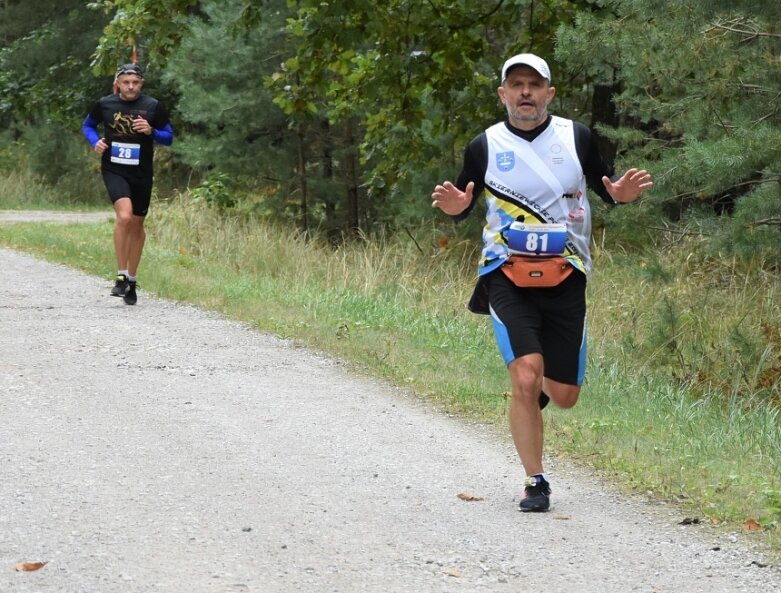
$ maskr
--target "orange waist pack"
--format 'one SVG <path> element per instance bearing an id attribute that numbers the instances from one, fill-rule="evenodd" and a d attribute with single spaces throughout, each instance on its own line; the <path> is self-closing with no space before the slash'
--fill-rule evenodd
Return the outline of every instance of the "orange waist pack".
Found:
<path id="1" fill-rule="evenodd" d="M 518 287 L 551 287 L 556 286 L 562 282 L 571 274 L 574 269 L 570 262 L 563 257 L 527 257 L 511 255 L 501 267 L 505 275 Z"/>

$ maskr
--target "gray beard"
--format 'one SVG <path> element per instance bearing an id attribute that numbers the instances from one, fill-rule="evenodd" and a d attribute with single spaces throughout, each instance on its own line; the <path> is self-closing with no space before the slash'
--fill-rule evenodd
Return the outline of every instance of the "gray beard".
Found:
<path id="1" fill-rule="evenodd" d="M 541 123 L 547 115 L 545 110 L 535 109 L 534 113 L 528 115 L 513 109 L 508 109 L 509 118 L 511 123 L 516 122 L 524 122 Z"/>

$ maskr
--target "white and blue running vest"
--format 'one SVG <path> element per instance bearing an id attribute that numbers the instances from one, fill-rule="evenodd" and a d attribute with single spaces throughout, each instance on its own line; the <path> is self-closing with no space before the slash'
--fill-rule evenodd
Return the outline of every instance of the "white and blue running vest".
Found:
<path id="1" fill-rule="evenodd" d="M 500 266 L 509 257 L 508 248 L 502 233 L 516 220 L 521 220 L 527 224 L 562 223 L 567 225 L 568 240 L 563 254 L 575 267 L 588 274 L 592 266 L 589 245 L 591 230 L 591 220 L 585 176 L 577 155 L 572 121 L 552 115 L 552 123 L 531 143 L 512 133 L 504 122 L 496 124 L 486 130 L 488 159 L 485 176 L 486 224 L 483 231 L 484 244 L 479 271 L 480 275 L 485 275 Z"/>

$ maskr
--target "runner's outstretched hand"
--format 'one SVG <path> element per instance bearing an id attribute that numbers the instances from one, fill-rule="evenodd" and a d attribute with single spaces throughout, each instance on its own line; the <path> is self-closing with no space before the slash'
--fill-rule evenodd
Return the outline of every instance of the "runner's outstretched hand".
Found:
<path id="1" fill-rule="evenodd" d="M 613 183 L 607 176 L 603 176 L 602 181 L 610 195 L 615 201 L 625 203 L 634 201 L 645 191 L 649 189 L 653 186 L 650 173 L 645 170 L 639 170 L 635 168 L 631 168 L 619 179 Z"/>
<path id="2" fill-rule="evenodd" d="M 432 207 L 440 208 L 444 213 L 453 216 L 461 213 L 468 207 L 472 200 L 472 194 L 474 186 L 474 182 L 469 182 L 464 193 L 450 182 L 446 181 L 441 185 L 437 185 L 432 194 Z"/>

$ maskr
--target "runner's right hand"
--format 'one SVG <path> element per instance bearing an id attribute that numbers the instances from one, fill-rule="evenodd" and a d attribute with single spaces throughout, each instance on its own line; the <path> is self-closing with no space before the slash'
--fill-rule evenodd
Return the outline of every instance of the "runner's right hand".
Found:
<path id="1" fill-rule="evenodd" d="M 432 207 L 440 208 L 445 213 L 452 216 L 459 214 L 468 207 L 472 200 L 472 194 L 474 186 L 474 182 L 469 182 L 464 193 L 450 182 L 446 181 L 441 185 L 437 185 L 432 195 Z"/>

